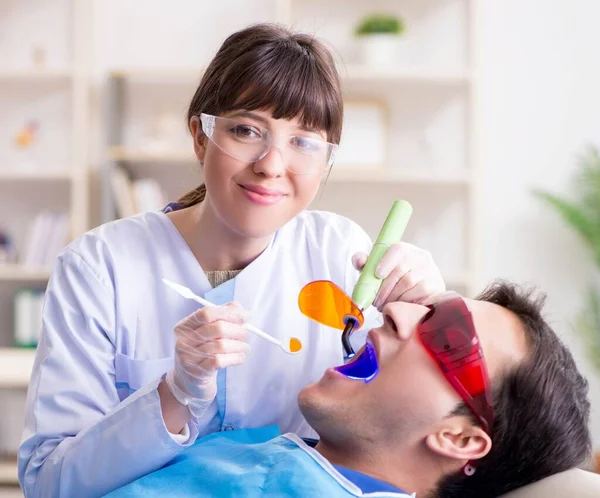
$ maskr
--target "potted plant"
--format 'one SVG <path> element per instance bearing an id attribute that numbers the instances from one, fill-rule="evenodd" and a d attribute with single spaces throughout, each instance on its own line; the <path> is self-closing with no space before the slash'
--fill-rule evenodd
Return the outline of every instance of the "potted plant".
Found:
<path id="1" fill-rule="evenodd" d="M 595 271 L 586 291 L 583 306 L 579 315 L 576 320 L 575 329 L 581 336 L 586 347 L 587 355 L 592 365 L 600 372 L 600 277 L 600 222 L 600 153 L 595 147 L 589 147 L 587 151 L 580 156 L 578 167 L 574 175 L 573 195 L 571 199 L 538 189 L 534 191 L 534 195 L 555 210 L 571 229 L 577 233 L 590 251 Z M 595 471 L 600 473 L 600 452 L 596 452 L 595 457 Z"/>
<path id="2" fill-rule="evenodd" d="M 600 371 L 600 281 L 599 277 L 600 261 L 600 153 L 595 147 L 589 147 L 587 151 L 581 155 L 574 179 L 574 190 L 572 199 L 541 190 L 534 190 L 534 195 L 555 210 L 571 229 L 575 231 L 590 250 L 594 266 L 597 270 L 586 292 L 583 310 L 577 321 L 576 328 L 585 342 L 590 362 Z"/>
<path id="3" fill-rule="evenodd" d="M 405 30 L 405 25 L 402 19 L 394 15 L 381 13 L 375 13 L 367 16 L 360 21 L 355 30 L 355 34 L 360 41 L 363 61 L 368 64 L 381 65 L 387 65 L 396 63 L 397 52 L 399 41 Z"/>

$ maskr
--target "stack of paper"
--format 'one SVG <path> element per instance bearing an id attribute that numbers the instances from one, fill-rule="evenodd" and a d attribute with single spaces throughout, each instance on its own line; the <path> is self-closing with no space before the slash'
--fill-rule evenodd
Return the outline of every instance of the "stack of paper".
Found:
<path id="1" fill-rule="evenodd" d="M 118 216 L 122 218 L 132 216 L 140 213 L 162 209 L 167 204 L 167 196 L 156 180 L 152 178 L 145 178 L 133 180 L 129 177 L 123 168 L 117 166 L 112 169 L 110 177 L 113 195 Z"/>
<path id="2" fill-rule="evenodd" d="M 19 263 L 26 266 L 43 267 L 49 267 L 53 265 L 56 258 L 60 252 L 68 243 L 70 236 L 70 222 L 67 213 L 55 213 L 48 211 L 41 211 L 29 225 L 26 242 L 20 255 L 20 259 Z"/>

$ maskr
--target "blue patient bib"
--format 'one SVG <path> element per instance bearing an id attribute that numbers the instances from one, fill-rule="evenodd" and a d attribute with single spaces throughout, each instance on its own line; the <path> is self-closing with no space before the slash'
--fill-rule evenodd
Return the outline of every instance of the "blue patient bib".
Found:
<path id="1" fill-rule="evenodd" d="M 345 498 L 359 496 L 369 496 L 338 474 L 333 468 L 327 469 L 296 442 L 288 437 L 279 435 L 277 427 L 220 432 L 204 437 L 183 453 L 171 461 L 167 466 L 107 495 L 112 498 L 139 497 L 189 497 L 193 496 L 226 498 L 233 497 L 289 497 L 293 498 L 325 496 L 329 498 Z M 404 494 L 379 492 L 372 496 L 408 497 Z"/>

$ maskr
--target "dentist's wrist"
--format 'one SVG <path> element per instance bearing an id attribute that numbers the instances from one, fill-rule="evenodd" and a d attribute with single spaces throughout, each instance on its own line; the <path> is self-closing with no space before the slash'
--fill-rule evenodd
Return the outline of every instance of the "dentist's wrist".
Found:
<path id="1" fill-rule="evenodd" d="M 169 388 L 165 379 L 163 379 L 160 383 L 157 390 L 159 395 L 162 415 L 165 426 L 170 434 L 180 434 L 191 419 L 192 415 L 188 407 L 178 401 Z"/>
<path id="2" fill-rule="evenodd" d="M 192 417 L 199 418 L 204 414 L 214 398 L 214 394 L 206 399 L 203 399 L 198 396 L 193 396 L 188 393 L 193 390 L 191 387 L 186 390 L 181 388 L 177 381 L 175 370 L 175 368 L 167 373 L 165 380 L 167 386 L 172 395 L 180 405 L 186 406 Z M 185 380 L 181 381 L 185 383 Z"/>

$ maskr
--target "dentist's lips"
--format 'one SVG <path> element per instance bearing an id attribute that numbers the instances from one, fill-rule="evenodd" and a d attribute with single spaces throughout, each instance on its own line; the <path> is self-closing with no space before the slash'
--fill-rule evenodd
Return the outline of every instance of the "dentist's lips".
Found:
<path id="1" fill-rule="evenodd" d="M 278 203 L 283 200 L 286 196 L 284 192 L 274 189 L 267 188 L 257 184 L 239 184 L 242 190 L 242 191 L 249 200 L 254 203 L 263 206 L 270 206 Z"/>
<path id="2" fill-rule="evenodd" d="M 351 379 L 357 380 L 361 380 L 367 383 L 371 381 L 377 376 L 379 369 L 376 352 L 374 347 L 368 340 L 365 345 L 355 356 L 353 359 L 344 365 L 333 368 L 338 372 Z"/>

